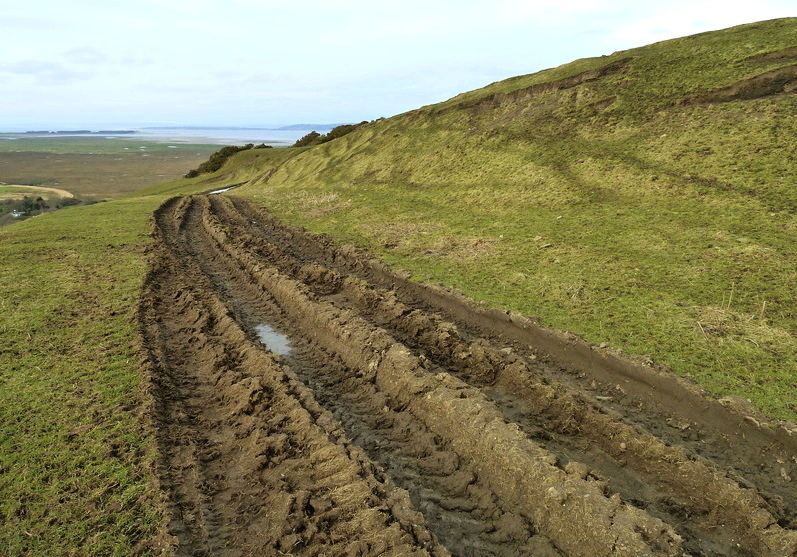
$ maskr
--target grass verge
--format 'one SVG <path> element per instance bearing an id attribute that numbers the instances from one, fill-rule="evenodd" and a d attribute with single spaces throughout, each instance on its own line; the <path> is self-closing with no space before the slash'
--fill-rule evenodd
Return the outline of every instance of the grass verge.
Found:
<path id="1" fill-rule="evenodd" d="M 146 266 L 145 255 L 149 214 L 161 200 L 146 198 L 71 208 L 45 215 L 0 230 L 0 410 L 0 555 L 130 555 L 141 541 L 149 538 L 161 520 L 157 494 L 152 492 L 148 467 L 154 444 L 138 411 L 141 401 L 134 308 Z"/>

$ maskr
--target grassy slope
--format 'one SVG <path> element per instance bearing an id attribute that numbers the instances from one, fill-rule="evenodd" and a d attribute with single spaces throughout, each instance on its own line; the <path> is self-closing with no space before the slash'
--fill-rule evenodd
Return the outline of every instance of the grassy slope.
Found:
<path id="1" fill-rule="evenodd" d="M 794 419 L 797 415 L 793 394 L 797 381 L 797 305 L 795 301 L 797 230 L 793 140 L 797 135 L 797 98 L 794 94 L 715 104 L 688 104 L 683 100 L 797 61 L 748 62 L 746 57 L 797 45 L 797 19 L 761 23 L 647 46 L 502 82 L 442 103 L 371 124 L 345 137 L 286 157 L 285 153 L 242 153 L 222 171 L 255 180 L 240 190 L 286 219 L 367 247 L 422 279 L 453 285 L 479 300 L 539 317 L 545 325 L 571 330 L 594 342 L 606 342 L 689 375 L 715 393 L 747 396 L 771 416 Z M 571 76 L 631 57 L 625 70 L 579 86 L 495 104 L 456 109 L 456 104 Z M 615 98 L 609 108 L 594 103 Z"/>
<path id="2" fill-rule="evenodd" d="M 138 540 L 149 536 L 160 519 L 145 463 L 153 444 L 135 411 L 140 403 L 134 305 L 146 266 L 144 254 L 149 214 L 159 202 L 153 198 L 66 209 L 0 229 L 0 331 L 3 341 L 0 352 L 0 555 L 127 555 Z"/>
<path id="3" fill-rule="evenodd" d="M 0 556 L 101 555 L 128 555 L 152 536 L 163 517 L 151 474 L 154 445 L 141 411 L 145 403 L 137 355 L 138 339 L 134 318 L 135 306 L 146 266 L 150 214 L 168 195 L 148 195 L 57 211 L 0 229 L 0 394 Z M 208 189 L 183 183 L 181 189 L 187 192 Z"/>
<path id="4" fill-rule="evenodd" d="M 149 187 L 140 196 L 48 214 L 0 230 L 0 555 L 127 555 L 162 520 L 148 467 L 153 443 L 137 410 L 143 401 L 136 357 L 135 301 L 146 265 L 148 217 L 166 195 L 213 189 L 254 178 L 252 185 L 239 189 L 288 219 L 370 248 L 423 279 L 447 283 L 491 303 L 540 316 L 546 324 L 573 330 L 595 341 L 606 341 L 638 354 L 648 354 L 720 392 L 748 395 L 774 416 L 795 417 L 788 390 L 794 387 L 795 345 L 794 254 L 794 195 L 784 177 L 793 174 L 794 96 L 699 107 L 661 108 L 688 92 L 726 84 L 755 71 L 733 59 L 797 44 L 794 19 L 650 46 L 613 57 L 635 56 L 626 74 L 487 111 L 441 111 L 438 105 L 375 123 L 341 139 L 311 149 L 274 149 L 242 153 L 216 174 Z M 582 61 L 468 94 L 472 98 L 575 74 L 611 62 L 611 58 Z M 618 101 L 599 114 L 588 103 L 616 93 Z M 681 79 L 670 75 L 673 67 L 683 69 Z"/>

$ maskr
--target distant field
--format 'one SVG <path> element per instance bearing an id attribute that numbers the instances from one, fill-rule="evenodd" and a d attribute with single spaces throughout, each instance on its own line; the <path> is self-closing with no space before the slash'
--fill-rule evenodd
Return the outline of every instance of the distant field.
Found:
<path id="1" fill-rule="evenodd" d="M 0 185 L 0 200 L 9 199 L 19 199 L 34 194 L 45 197 L 53 196 L 68 197 L 74 197 L 70 192 L 61 189 L 37 186 L 30 186 L 8 185 L 6 186 Z"/>
<path id="2" fill-rule="evenodd" d="M 110 198 L 125 195 L 153 183 L 176 178 L 207 159 L 210 154 L 218 149 L 219 145 L 197 145 L 160 143 L 127 139 L 117 139 L 74 137 L 55 137 L 51 138 L 40 138 L 0 139 L 0 181 L 9 184 L 37 185 L 64 189 L 80 197 Z"/>
<path id="3" fill-rule="evenodd" d="M 11 186 L 0 185 L 0 199 L 15 196 L 20 194 L 24 195 L 29 189 L 25 187 Z"/>

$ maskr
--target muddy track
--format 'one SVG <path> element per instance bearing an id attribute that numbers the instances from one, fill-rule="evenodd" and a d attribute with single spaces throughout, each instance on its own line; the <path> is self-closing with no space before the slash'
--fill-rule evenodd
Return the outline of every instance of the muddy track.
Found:
<path id="1" fill-rule="evenodd" d="M 522 318 L 479 307 L 454 294 L 415 283 L 355 251 L 280 223 L 242 200 L 211 196 L 171 199 L 155 213 L 156 249 L 139 311 L 161 451 L 160 479 L 170 506 L 170 521 L 160 541 L 178 554 L 249 555 L 256 547 L 294 555 L 340 554 L 523 555 L 728 555 L 793 556 L 797 550 L 795 443 L 788 431 L 770 428 L 708 400 L 684 382 L 542 330 Z M 273 354 L 258 327 L 265 324 L 289 337 L 292 351 L 282 357 Z"/>

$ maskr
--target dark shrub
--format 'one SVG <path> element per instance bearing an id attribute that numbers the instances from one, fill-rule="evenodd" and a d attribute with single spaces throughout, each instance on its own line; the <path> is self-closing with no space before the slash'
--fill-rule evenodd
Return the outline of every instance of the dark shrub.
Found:
<path id="1" fill-rule="evenodd" d="M 316 144 L 318 138 L 323 137 L 319 133 L 315 131 L 311 131 L 311 132 L 307 134 L 295 142 L 293 146 L 296 147 L 302 147 L 310 145 Z"/>
<path id="2" fill-rule="evenodd" d="M 343 136 L 346 135 L 361 126 L 368 123 L 368 121 L 363 121 L 358 124 L 345 124 L 334 127 L 326 134 L 322 135 L 314 131 L 311 132 L 300 139 L 292 146 L 296 147 L 300 147 L 325 143 Z"/>
<path id="3" fill-rule="evenodd" d="M 203 163 L 196 169 L 190 171 L 183 177 L 188 178 L 192 178 L 202 174 L 211 173 L 221 168 L 229 157 L 239 152 L 252 149 L 254 148 L 254 144 L 250 143 L 243 146 L 227 146 L 212 154 L 207 161 Z"/>

